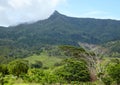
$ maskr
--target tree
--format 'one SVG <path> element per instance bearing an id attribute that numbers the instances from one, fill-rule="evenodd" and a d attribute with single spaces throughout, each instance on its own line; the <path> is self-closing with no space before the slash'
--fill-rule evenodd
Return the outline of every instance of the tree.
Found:
<path id="1" fill-rule="evenodd" d="M 0 72 L 3 74 L 1 75 L 5 75 L 8 74 L 8 70 L 7 65 L 3 64 L 1 64 L 0 67 Z"/>
<path id="2" fill-rule="evenodd" d="M 56 70 L 56 74 L 60 76 L 61 77 L 62 77 L 69 82 L 75 81 L 84 82 L 90 81 L 90 74 L 85 61 L 81 60 L 72 59 L 68 59 L 64 62 L 66 62 L 65 65 L 60 68 Z"/>
<path id="3" fill-rule="evenodd" d="M 33 82 L 37 83 L 42 82 L 42 79 L 45 75 L 43 70 L 39 69 L 29 69 L 27 74 L 24 76 L 24 80 L 28 81 L 29 82 Z"/>
<path id="4" fill-rule="evenodd" d="M 4 78 L 7 73 L 8 75 L 8 71 L 7 66 L 8 65 L 2 64 L 0 66 L 0 81 L 1 85 L 4 85 Z"/>
<path id="5" fill-rule="evenodd" d="M 4 85 L 4 80 L 3 75 L 4 74 L 0 73 L 0 85 Z"/>
<path id="6" fill-rule="evenodd" d="M 29 66 L 27 65 L 29 65 L 28 61 L 24 60 L 16 60 L 11 62 L 10 62 L 8 66 L 9 73 L 10 73 L 18 77 L 22 74 L 27 73 L 27 72 L 29 68 Z"/>
<path id="7" fill-rule="evenodd" d="M 43 85 L 55 83 L 53 84 L 58 83 L 60 83 L 58 82 L 62 79 L 61 78 L 53 73 L 52 72 L 51 70 L 44 71 L 43 69 L 39 69 L 33 68 L 35 69 L 29 69 L 29 70 L 27 74 L 23 76 L 23 80 L 30 82 L 38 83 L 42 83 Z"/>
<path id="8" fill-rule="evenodd" d="M 117 85 L 120 85 L 120 63 L 116 62 L 117 63 L 113 63 L 109 64 L 108 68 L 107 66 L 107 71 L 110 77 L 117 82 Z"/>
<path id="9" fill-rule="evenodd" d="M 107 76 L 105 76 L 102 78 L 101 79 L 105 85 L 111 85 L 112 81 L 111 77 Z"/>
<path id="10" fill-rule="evenodd" d="M 42 68 L 43 64 L 41 61 L 35 61 L 35 63 L 30 66 L 33 68 Z"/>

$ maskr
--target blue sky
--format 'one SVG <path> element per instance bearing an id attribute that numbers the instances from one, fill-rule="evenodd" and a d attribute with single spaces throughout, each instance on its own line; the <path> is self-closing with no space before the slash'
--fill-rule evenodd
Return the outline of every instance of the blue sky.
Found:
<path id="1" fill-rule="evenodd" d="M 80 17 L 84 17 L 97 18 L 101 18 L 105 19 L 103 18 L 107 19 L 105 18 L 109 19 L 107 18 L 116 19 L 120 19 L 120 10 L 119 12 L 120 4 L 120 0 L 65 0 L 67 1 L 63 3 L 58 6 L 57 9 L 59 12 L 65 14 L 69 16 Z"/>

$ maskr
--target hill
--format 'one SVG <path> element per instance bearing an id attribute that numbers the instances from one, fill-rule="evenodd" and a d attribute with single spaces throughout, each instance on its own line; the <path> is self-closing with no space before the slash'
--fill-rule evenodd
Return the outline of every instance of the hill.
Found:
<path id="1" fill-rule="evenodd" d="M 30 46 L 33 46 L 43 44 L 64 44 L 68 44 L 77 45 L 79 40 L 81 42 L 82 42 L 98 44 L 100 43 L 104 43 L 109 41 L 120 40 L 120 21 L 105 19 L 107 20 L 101 19 L 83 18 L 78 18 L 70 17 L 63 15 L 56 11 L 48 18 L 49 19 L 43 20 L 29 24 L 26 23 L 18 25 L 19 26 L 14 26 L 6 28 L 1 27 L 0 30 L 0 39 L 7 39 L 16 43 L 17 44 L 22 44 Z"/>
<path id="2" fill-rule="evenodd" d="M 107 19 L 102 19 L 84 18 L 76 18 L 67 16 L 59 13 L 60 12 L 55 11 L 49 18 L 45 20 L 41 20 L 33 23 L 26 23 L 15 26 L 5 27 L 0 27 L 0 56 L 8 58 L 9 57 L 24 57 L 29 56 L 34 53 L 41 51 L 41 47 L 43 47 L 47 45 L 70 45 L 79 46 L 79 42 L 93 44 L 101 44 L 106 43 L 112 41 L 120 40 L 120 21 Z"/>

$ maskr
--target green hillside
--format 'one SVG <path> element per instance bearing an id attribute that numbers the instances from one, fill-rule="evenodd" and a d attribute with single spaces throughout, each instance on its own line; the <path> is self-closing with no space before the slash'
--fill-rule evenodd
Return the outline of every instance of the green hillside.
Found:
<path id="1" fill-rule="evenodd" d="M 92 44 L 100 45 L 112 41 L 120 40 L 120 21 L 107 19 L 102 19 L 84 18 L 79 18 L 69 17 L 65 15 L 58 13 L 60 12 L 55 11 L 49 18 L 45 20 L 41 20 L 30 24 L 26 23 L 15 26 L 5 27 L 0 27 L 0 56 L 3 60 L 3 58 L 5 59 L 1 62 L 4 63 L 8 61 L 4 61 L 4 60 L 16 58 L 22 58 L 30 56 L 39 52 L 39 50 L 40 52 L 42 47 L 46 47 L 46 45 L 68 45 L 79 46 L 79 42 L 85 43 Z"/>
<path id="2" fill-rule="evenodd" d="M 26 58 L 13 60 L 7 64 L 0 64 L 0 84 L 3 85 L 19 85 L 17 84 L 24 85 L 60 85 L 58 84 L 67 85 L 119 85 L 120 83 L 117 81 L 119 81 L 120 67 L 120 58 L 110 58 L 106 57 L 100 58 L 100 56 L 91 51 L 87 51 L 84 49 L 80 47 L 79 47 L 64 45 L 65 46 L 53 47 L 49 47 L 44 48 L 42 52 L 39 53 L 41 54 L 35 54 L 30 56 Z M 63 55 L 59 54 L 61 53 L 65 55 Z"/>
<path id="3" fill-rule="evenodd" d="M 26 24 L 28 23 L 21 24 L 17 26 L 13 26 L 6 28 L 1 27 L 0 30 L 0 39 L 4 40 L 6 39 L 14 42 L 10 42 L 19 46 L 21 45 L 26 46 L 37 46 L 43 44 L 68 44 L 77 45 L 78 43 L 78 41 L 83 42 L 97 44 L 104 43 L 110 41 L 119 40 L 120 38 L 120 21 L 115 20 L 103 19 L 82 18 L 79 18 L 69 17 L 61 14 L 56 11 L 55 11 L 53 15 L 47 19 L 32 23 L 33 24 Z"/>
<path id="4" fill-rule="evenodd" d="M 33 64 L 37 61 L 41 61 L 43 64 L 43 69 L 44 67 L 47 68 L 45 67 L 50 68 L 55 67 L 53 66 L 57 63 L 59 63 L 64 59 L 54 56 L 49 56 L 46 54 L 42 53 L 41 55 L 35 55 L 25 58 L 25 60 L 28 60 L 30 64 Z"/>
<path id="5" fill-rule="evenodd" d="M 104 46 L 109 49 L 110 49 L 110 52 L 116 52 L 120 53 L 120 41 L 113 41 L 109 42 L 103 45 Z"/>

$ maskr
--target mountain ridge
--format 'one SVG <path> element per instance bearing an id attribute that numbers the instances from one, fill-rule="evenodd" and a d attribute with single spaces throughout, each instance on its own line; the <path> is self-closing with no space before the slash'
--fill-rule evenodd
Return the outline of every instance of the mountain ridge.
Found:
<path id="1" fill-rule="evenodd" d="M 42 47 L 49 46 L 67 45 L 80 46 L 79 43 L 85 43 L 97 45 L 101 45 L 108 42 L 120 40 L 120 21 L 110 20 L 93 19 L 89 18 L 79 18 L 69 17 L 65 15 L 58 13 L 60 12 L 56 12 L 47 19 L 43 20 L 42 20 L 32 23 L 26 23 L 15 26 L 5 27 L 0 27 L 0 58 L 6 60 L 4 61 L 8 62 L 8 60 L 12 60 L 14 58 L 23 58 L 31 55 L 35 53 L 37 53 L 36 54 L 41 52 Z M 112 48 L 117 46 L 113 45 Z M 120 49 L 118 48 L 116 49 L 118 49 L 117 51 Z"/>
<path id="2" fill-rule="evenodd" d="M 59 44 L 64 44 L 66 41 L 68 45 L 69 42 L 75 42 L 77 45 L 77 42 L 84 42 L 96 44 L 103 43 L 116 40 L 119 40 L 120 38 L 119 32 L 120 28 L 120 21 L 108 19 L 103 19 L 85 18 L 76 18 L 67 16 L 63 14 L 61 14 L 57 11 L 55 11 L 48 19 L 42 20 L 32 23 L 26 23 L 15 26 L 5 27 L 0 27 L 1 33 L 0 35 L 5 35 L 2 37 L 7 38 L 5 37 L 12 39 L 12 40 L 16 40 L 22 37 L 26 37 L 29 38 L 30 36 L 35 38 L 37 36 L 38 40 L 40 40 L 42 42 L 43 42 L 42 40 L 45 40 L 45 38 L 39 37 L 38 36 L 46 36 L 46 43 L 48 37 L 48 40 L 49 38 L 51 39 L 55 37 L 55 39 L 50 41 L 52 45 L 52 43 L 54 44 L 56 43 L 51 42 L 56 40 L 59 41 L 63 41 L 64 42 Z M 15 35 L 16 37 L 16 38 L 14 37 Z M 4 32 L 5 34 L 2 33 Z M 64 41 L 63 39 L 64 37 Z M 102 38 L 104 39 L 101 39 Z"/>

